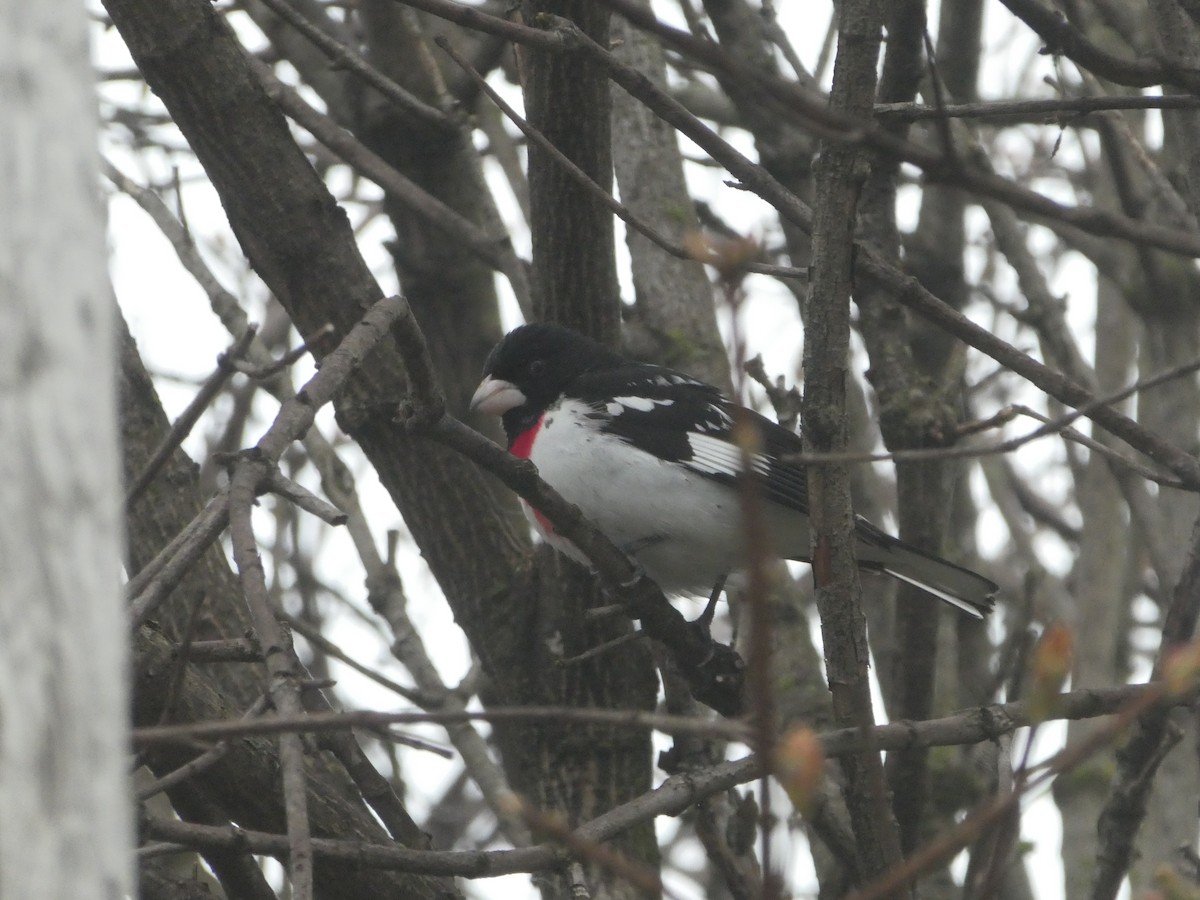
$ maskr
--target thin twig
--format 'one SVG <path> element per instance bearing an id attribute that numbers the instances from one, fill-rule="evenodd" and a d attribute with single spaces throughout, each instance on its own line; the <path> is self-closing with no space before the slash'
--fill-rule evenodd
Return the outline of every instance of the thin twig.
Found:
<path id="1" fill-rule="evenodd" d="M 432 852 L 359 842 L 313 839 L 314 854 L 320 858 L 403 871 L 470 877 L 484 877 L 541 870 L 564 864 L 568 855 L 556 847 L 542 846 L 495 852 L 466 851 Z M 705 798 L 759 777 L 757 758 L 752 756 L 670 776 L 657 788 L 603 814 L 576 829 L 576 833 L 596 841 L 604 841 L 658 815 L 679 815 Z M 875 740 L 880 748 L 915 746 L 926 726 L 949 730 L 953 743 L 976 743 L 1029 722 L 1022 702 L 969 710 L 946 719 L 925 723 L 898 722 L 876 728 Z M 286 836 L 235 829 L 195 825 L 150 816 L 145 822 L 145 833 L 150 838 L 177 842 L 193 847 L 282 857 L 289 851 Z M 1163 698 L 1158 683 L 1099 691 L 1079 691 L 1061 696 L 1055 714 L 1072 718 L 1105 715 L 1121 709 L 1143 709 Z M 840 752 L 856 752 L 863 738 L 858 728 L 828 734 L 824 746 Z M 208 737 L 230 737 L 239 723 L 209 723 L 198 729 Z M 546 718 L 578 714 L 615 713 L 611 710 L 545 709 Z M 308 716 L 287 726 L 304 729 L 329 716 Z M 162 729 L 134 729 L 135 744 L 143 742 L 150 732 L 165 733 Z M 277 723 L 261 720 L 247 725 L 251 731 Z M 483 719 L 498 713 L 494 711 L 462 714 Z M 1174 700 L 1177 705 L 1194 702 L 1194 695 Z M 512 714 L 529 713 L 528 709 L 512 709 Z M 1076 759 L 1080 748 L 1069 748 Z M 352 718 L 360 714 L 342 714 Z"/>
<path id="2" fill-rule="evenodd" d="M 138 802 L 142 802 L 175 785 L 191 778 L 210 768 L 227 755 L 231 746 L 229 739 L 223 739 L 211 748 L 183 765 L 159 778 L 137 787 L 135 797 Z M 269 706 L 269 699 L 264 694 L 251 706 L 243 716 L 243 720 L 253 719 L 262 714 Z"/>
<path id="3" fill-rule="evenodd" d="M 409 688 L 396 682 L 355 660 L 335 644 L 327 639 L 313 626 L 301 619 L 285 614 L 283 618 L 290 628 L 304 638 L 323 653 L 336 659 L 368 678 L 415 704 L 425 707 L 431 700 L 423 692 Z"/>
<path id="4" fill-rule="evenodd" d="M 193 663 L 225 663 L 262 662 L 262 653 L 257 641 L 248 638 L 239 638 L 235 639 L 200 641 L 191 643 L 188 650 L 188 657 Z"/>
<path id="5" fill-rule="evenodd" d="M 286 449 L 312 426 L 317 410 L 331 400 L 356 367 L 386 333 L 394 320 L 409 310 L 401 297 L 388 297 L 374 304 L 334 350 L 324 358 L 322 367 L 297 395 L 282 406 L 276 419 L 255 448 L 239 454 L 232 473 L 228 494 L 230 531 L 234 559 L 270 678 L 270 697 L 282 715 L 299 716 L 305 711 L 300 697 L 302 675 L 289 639 L 277 620 L 271 604 L 250 515 L 260 485 L 269 481 L 269 475 Z M 308 795 L 304 747 L 298 733 L 290 732 L 278 735 L 288 842 L 288 869 L 291 892 L 299 900 L 313 900 L 313 853 L 308 811 Z"/>
<path id="6" fill-rule="evenodd" d="M 1135 837 L 1145 816 L 1147 797 L 1173 727 L 1167 709 L 1161 706 L 1144 711 L 1132 733 L 1116 755 L 1117 769 L 1097 825 L 1099 839 L 1092 896 L 1096 900 L 1108 900 L 1115 897 L 1133 858 Z M 1194 527 L 1189 550 L 1164 617 L 1160 642 L 1152 676 L 1161 678 L 1168 655 L 1193 638 L 1200 613 L 1200 520 Z"/>
<path id="7" fill-rule="evenodd" d="M 1051 51 L 1068 57 L 1082 68 L 1109 81 L 1131 87 L 1147 87 L 1169 83 L 1193 90 L 1200 89 L 1200 81 L 1193 70 L 1170 64 L 1163 58 L 1154 61 L 1119 57 L 1095 44 L 1056 9 L 1044 6 L 1034 0 L 1000 0 L 1004 5 L 1044 40 Z"/>
<path id="8" fill-rule="evenodd" d="M 131 627 L 136 628 L 145 622 L 178 584 L 190 568 L 218 538 L 228 523 L 228 491 L 222 488 L 209 502 L 201 512 L 127 584 L 126 593 L 131 599 L 129 613 Z"/>
<path id="9" fill-rule="evenodd" d="M 262 480 L 267 463 L 259 453 L 251 451 L 235 467 L 230 486 L 230 529 L 233 554 L 256 633 L 263 648 L 266 665 L 271 677 L 270 694 L 273 705 L 283 715 L 298 716 L 304 712 L 297 681 L 299 674 L 292 661 L 294 655 L 272 609 L 251 518 L 258 482 Z M 292 895 L 299 900 L 313 900 L 313 859 L 307 801 L 308 792 L 304 748 L 300 736 L 294 732 L 279 734 L 279 751 L 288 842 L 288 877 Z"/>
<path id="10" fill-rule="evenodd" d="M 126 176 L 110 161 L 104 159 L 103 164 L 104 174 L 119 189 L 131 197 L 150 218 L 171 245 L 182 266 L 205 292 L 211 308 L 234 340 L 245 333 L 251 324 L 245 312 L 234 295 L 224 287 L 200 254 L 190 233 L 182 221 L 166 204 L 158 193 L 139 184 Z M 266 349 L 256 339 L 248 355 L 253 360 L 270 359 Z"/>
<path id="11" fill-rule="evenodd" d="M 754 475 L 751 438 L 754 428 L 743 405 L 734 420 L 734 433 L 738 438 L 741 470 L 737 480 L 742 545 L 747 548 L 746 586 L 741 596 L 749 612 L 748 683 L 752 704 L 751 719 L 754 732 L 754 746 L 763 761 L 758 794 L 760 848 L 763 900 L 774 900 L 782 894 L 778 874 L 773 871 L 771 852 L 774 822 L 771 805 L 771 779 L 775 772 L 774 742 L 778 729 L 774 670 L 772 665 L 773 617 L 768 598 L 767 569 L 771 562 L 770 538 L 761 486 Z M 729 270 L 718 269 L 725 301 L 731 312 L 732 340 L 734 350 L 735 396 L 739 403 L 747 402 L 747 377 L 746 346 L 741 331 L 740 307 L 744 297 L 742 288 L 743 270 L 739 267 Z M 710 601 L 708 609 L 711 614 L 719 585 Z"/>
<path id="12" fill-rule="evenodd" d="M 481 710 L 383 712 L 366 710 L 342 712 L 311 713 L 292 719 L 277 716 L 248 722 L 232 720 L 138 727 L 131 732 L 135 746 L 281 733 L 286 730 L 309 732 L 355 728 L 374 728 L 425 723 L 445 725 L 463 721 L 506 722 L 564 721 L 636 729 L 653 729 L 670 735 L 695 734 L 745 742 L 752 736 L 746 723 L 727 720 L 664 715 L 640 711 L 569 707 L 522 707 Z M 968 708 L 937 719 L 918 721 L 902 720 L 872 727 L 868 737 L 879 750 L 898 750 L 937 746 L 956 746 L 990 740 L 1031 724 L 1036 718 L 1027 700 Z M 1109 715 L 1149 693 L 1160 694 L 1159 682 L 1115 688 L 1078 690 L 1054 697 L 1053 713 L 1047 720 L 1083 720 Z M 835 757 L 862 751 L 868 739 L 858 727 L 831 730 L 820 736 L 825 756 Z M 1196 692 L 1175 702 L 1183 706 L 1193 701 Z"/>
<path id="13" fill-rule="evenodd" d="M 376 89 L 399 109 L 413 116 L 419 121 L 448 133 L 457 129 L 460 125 L 453 117 L 421 100 L 375 68 L 359 54 L 327 34 L 301 14 L 285 0 L 261 0 L 265 5 L 314 44 L 317 48 L 339 67 L 354 73 Z"/>
<path id="14" fill-rule="evenodd" d="M 269 379 L 286 369 L 306 354 L 310 352 L 317 343 L 335 334 L 336 330 L 332 324 L 327 322 L 304 340 L 301 344 L 286 352 L 277 360 L 263 364 L 257 364 L 236 358 L 232 363 L 236 369 L 249 377 L 259 380 Z"/>
<path id="15" fill-rule="evenodd" d="M 560 814 L 538 810 L 514 794 L 511 798 L 516 809 L 535 833 L 539 833 L 565 848 L 573 858 L 589 862 L 622 878 L 642 894 L 652 898 L 663 896 L 670 897 L 674 896 L 664 885 L 656 870 L 628 859 L 602 842 L 584 836 L 572 829 Z"/>
<path id="16" fill-rule="evenodd" d="M 190 648 L 199 618 L 199 614 L 206 600 L 206 593 L 197 590 L 191 600 L 183 630 L 176 648 L 171 668 L 170 681 L 158 718 L 159 724 L 168 723 L 173 716 L 183 683 L 190 658 Z"/>
<path id="17" fill-rule="evenodd" d="M 992 100 L 973 103 L 949 104 L 942 107 L 917 103 L 896 103 L 876 104 L 873 109 L 875 117 L 881 122 L 898 121 L 919 121 L 944 117 L 952 119 L 981 119 L 991 121 L 1023 122 L 1040 121 L 1069 114 L 1079 116 L 1116 110 L 1177 109 L 1200 109 L 1200 98 L 1189 94 L 1169 95 L 1098 96 L 1033 100 Z"/>
<path id="18" fill-rule="evenodd" d="M 449 0 L 399 0 L 403 4 L 457 24 L 465 28 L 499 36 L 520 44 L 548 50 L 560 50 L 564 48 L 564 41 L 560 36 L 486 13 L 476 8 Z"/>
<path id="19" fill-rule="evenodd" d="M 560 668 L 578 664 L 597 657 L 612 650 L 647 636 L 641 631 L 633 631 L 619 636 L 613 639 L 594 646 L 583 652 L 574 656 L 560 658 L 555 661 L 556 666 Z"/>
<path id="20" fill-rule="evenodd" d="M 272 469 L 267 475 L 264 488 L 280 496 L 299 508 L 315 516 L 330 525 L 339 526 L 346 524 L 347 516 L 340 509 L 293 480 L 284 475 L 277 469 Z"/>
<path id="21" fill-rule="evenodd" d="M 345 162 L 377 184 L 390 195 L 456 242 L 468 249 L 489 266 L 505 275 L 516 295 L 528 303 L 529 288 L 524 262 L 517 257 L 508 235 L 491 235 L 403 175 L 341 127 L 307 103 L 296 90 L 280 81 L 269 67 L 249 56 L 248 63 L 267 91 L 285 113 Z"/>
<path id="22" fill-rule="evenodd" d="M 227 351 L 218 355 L 216 369 L 205 381 L 185 409 L 173 423 L 156 448 L 142 470 L 134 479 L 126 491 L 125 507 L 128 511 L 141 496 L 171 456 L 182 444 L 209 405 L 236 370 L 235 362 L 247 351 L 256 334 L 256 327 L 250 326 Z"/>
<path id="23" fill-rule="evenodd" d="M 476 84 L 517 127 L 528 139 L 545 153 L 587 192 L 624 222 L 672 257 L 685 260 L 694 260 L 695 256 L 689 249 L 673 241 L 636 216 L 590 177 L 541 133 L 516 112 L 454 48 L 445 37 L 437 37 L 434 42 L 472 78 Z M 747 262 L 745 270 L 780 277 L 804 279 L 808 277 L 807 269 Z"/>
<path id="24" fill-rule="evenodd" d="M 1152 682 L 1138 695 L 1122 706 L 1114 717 L 1076 744 L 1067 746 L 1040 767 L 1038 772 L 1010 792 L 990 799 L 958 825 L 944 833 L 863 888 L 850 894 L 847 900 L 876 900 L 893 895 L 896 890 L 912 883 L 919 875 L 947 862 L 960 851 L 978 838 L 997 821 L 1010 812 L 1022 798 L 1057 775 L 1070 771 L 1092 755 L 1116 741 L 1124 730 L 1140 715 L 1156 707 L 1166 694 L 1163 682 Z"/>
<path id="25" fill-rule="evenodd" d="M 823 96 L 778 77 L 752 69 L 715 42 L 699 40 L 688 33 L 661 23 L 650 10 L 628 0 L 602 0 L 606 5 L 674 49 L 757 91 L 764 101 L 771 100 L 770 109 L 796 121 L 821 138 L 844 145 L 859 146 L 920 168 L 929 180 L 965 189 L 979 196 L 994 198 L 1041 220 L 1062 221 L 1090 233 L 1106 237 L 1118 237 L 1140 245 L 1153 246 L 1189 257 L 1200 256 L 1200 235 L 1090 207 L 1069 207 L 999 176 L 960 165 L 940 151 L 912 143 L 869 119 L 862 119 L 831 107 Z M 567 20 L 547 17 L 552 29 L 596 57 L 595 48 L 587 47 L 584 35 Z"/>
<path id="26" fill-rule="evenodd" d="M 1057 434 L 1104 455 L 1116 464 L 1160 485 L 1190 491 L 1200 490 L 1200 486 L 1162 475 L 1069 427 L 1071 423 L 1104 407 L 1109 407 L 1135 394 L 1200 371 L 1200 360 L 1193 360 L 1147 377 L 1102 397 L 1096 398 L 1061 416 L 1052 419 L 1026 406 L 1018 404 L 1010 405 L 983 422 L 965 424 L 959 434 L 972 434 L 987 428 L 1003 425 L 1019 414 L 1041 421 L 1043 425 L 1029 433 L 994 444 L 936 448 L 926 448 L 888 452 L 801 453 L 785 455 L 786 461 L 800 465 L 816 465 L 834 463 L 860 463 L 886 461 L 922 461 L 967 458 L 1007 454 L 1035 440 Z"/>
<path id="27" fill-rule="evenodd" d="M 403 712 L 358 711 L 310 713 L 295 717 L 276 716 L 249 722 L 238 720 L 147 726 L 133 729 L 133 741 L 137 745 L 161 743 L 192 742 L 196 740 L 280 733 L 288 730 L 307 733 L 356 728 L 381 729 L 397 725 L 430 724 L 448 725 L 464 722 L 522 722 L 563 721 L 646 730 L 653 729 L 669 734 L 695 733 L 741 741 L 749 740 L 749 732 L 745 724 L 719 719 L 681 717 L 631 710 L 567 707 L 497 707 L 487 710 L 418 710 Z"/>

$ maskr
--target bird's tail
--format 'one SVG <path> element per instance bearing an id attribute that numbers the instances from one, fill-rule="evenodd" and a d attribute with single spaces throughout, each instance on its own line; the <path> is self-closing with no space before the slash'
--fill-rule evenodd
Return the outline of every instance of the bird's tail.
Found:
<path id="1" fill-rule="evenodd" d="M 993 608 L 998 587 L 994 582 L 975 572 L 918 549 L 872 527 L 866 534 L 860 521 L 857 557 L 861 568 L 883 572 L 929 593 L 977 618 L 981 618 Z"/>

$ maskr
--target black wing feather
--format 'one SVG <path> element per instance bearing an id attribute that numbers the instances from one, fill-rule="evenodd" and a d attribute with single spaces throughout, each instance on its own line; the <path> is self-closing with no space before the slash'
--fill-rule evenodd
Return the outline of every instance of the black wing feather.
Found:
<path id="1" fill-rule="evenodd" d="M 739 473 L 735 464 L 723 472 L 696 465 L 691 434 L 719 440 L 734 448 L 732 430 L 737 407 L 712 386 L 670 369 L 640 364 L 631 365 L 585 373 L 572 382 L 569 393 L 593 407 L 600 429 L 660 458 L 689 466 L 703 476 L 725 484 L 734 484 Z M 782 461 L 781 457 L 802 452 L 801 437 L 753 411 L 742 410 L 760 431 L 763 492 L 769 501 L 806 514 L 808 507 L 806 470 L 802 465 Z"/>

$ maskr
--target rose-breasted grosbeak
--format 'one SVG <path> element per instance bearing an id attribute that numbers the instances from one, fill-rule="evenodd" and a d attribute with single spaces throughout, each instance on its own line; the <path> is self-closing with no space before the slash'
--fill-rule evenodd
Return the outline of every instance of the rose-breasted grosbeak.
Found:
<path id="1" fill-rule="evenodd" d="M 535 323 L 512 330 L 490 353 L 471 407 L 501 417 L 512 454 L 533 461 L 543 479 L 574 505 L 615 544 L 634 558 L 666 593 L 706 593 L 741 562 L 742 508 L 736 483 L 743 464 L 742 451 L 731 436 L 736 407 L 713 386 L 668 368 L 632 362 L 580 334 L 555 326 Z M 762 493 L 768 529 L 778 556 L 808 561 L 810 546 L 806 470 L 782 457 L 803 450 L 799 436 L 750 410 L 742 412 L 760 431 L 759 449 L 751 459 Z M 992 607 L 997 585 L 985 577 L 897 540 L 860 517 L 856 523 L 856 556 L 861 569 L 883 572 L 909 583 L 979 618 Z M 551 524 L 522 501 L 527 515 L 549 544 L 580 562 L 588 562 L 571 543 L 556 535 Z"/>

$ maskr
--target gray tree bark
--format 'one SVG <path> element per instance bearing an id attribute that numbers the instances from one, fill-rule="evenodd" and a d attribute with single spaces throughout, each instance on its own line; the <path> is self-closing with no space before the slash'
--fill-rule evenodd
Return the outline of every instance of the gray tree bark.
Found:
<path id="1" fill-rule="evenodd" d="M 0 442 L 0 689 L 0 805 L 6 822 L 0 829 L 0 897 L 121 898 L 132 892 L 132 821 L 127 769 L 126 629 L 119 589 L 120 529 L 111 290 L 107 279 L 103 213 L 98 192 L 97 123 L 84 10 L 69 2 L 28 4 L 5 0 L 0 7 L 0 111 L 7 130 L 0 147 L 0 239 L 0 417 L 6 438 Z"/>

